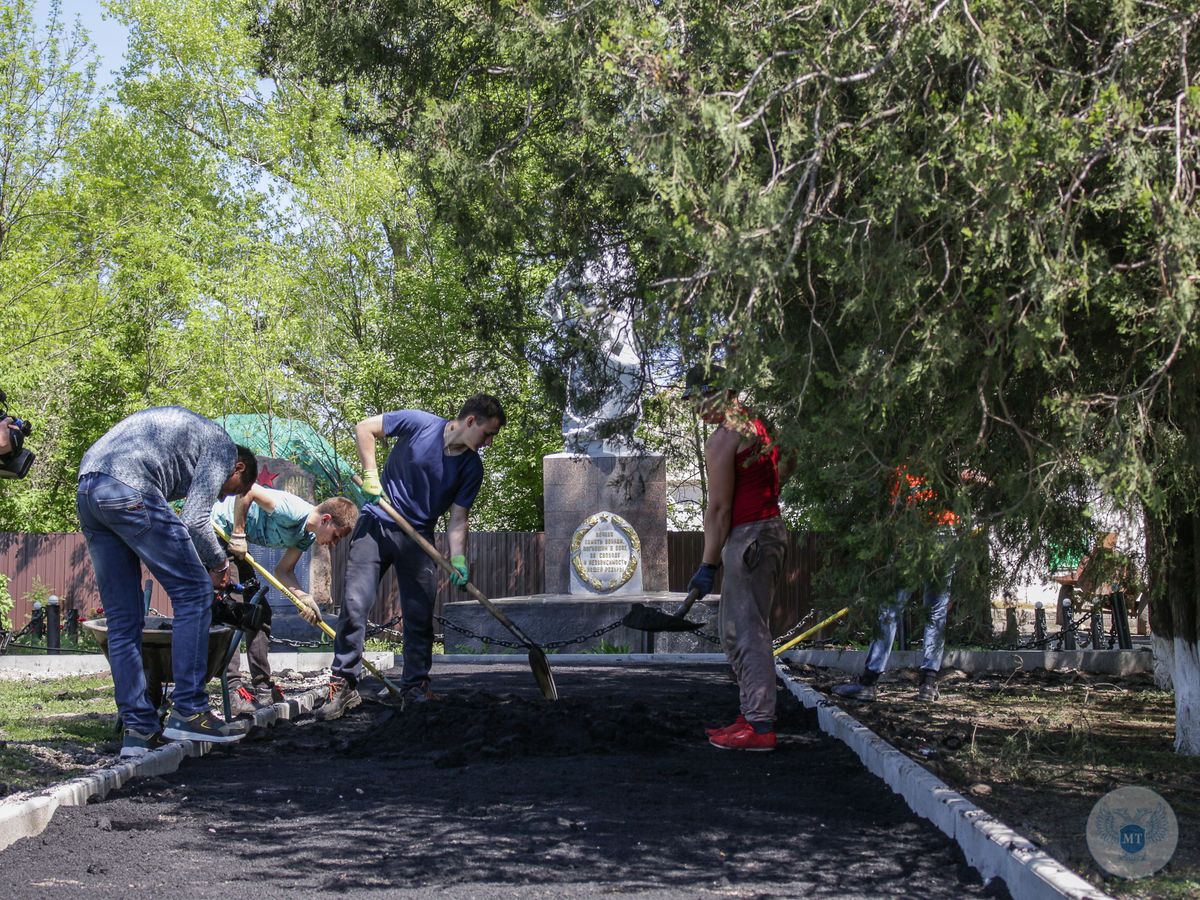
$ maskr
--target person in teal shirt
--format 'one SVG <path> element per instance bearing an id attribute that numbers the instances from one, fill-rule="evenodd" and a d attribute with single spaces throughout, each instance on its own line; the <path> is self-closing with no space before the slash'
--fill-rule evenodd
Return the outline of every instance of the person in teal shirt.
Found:
<path id="1" fill-rule="evenodd" d="M 294 494 L 254 484 L 247 493 L 218 502 L 212 509 L 212 521 L 230 537 L 225 547 L 238 568 L 239 581 L 244 582 L 254 577 L 254 570 L 245 559 L 249 544 L 285 551 L 273 574 L 307 607 L 299 614 L 314 626 L 320 621 L 321 611 L 315 600 L 300 586 L 295 569 L 304 552 L 314 544 L 332 546 L 349 535 L 358 519 L 358 508 L 345 497 L 335 497 L 314 506 Z M 244 684 L 237 653 L 231 660 L 226 673 L 231 693 L 231 711 L 233 715 L 251 714 L 263 704 L 281 701 L 282 694 L 272 681 L 269 661 L 270 609 L 268 605 L 263 628 L 247 635 L 246 646 L 249 660 L 252 690 Z"/>

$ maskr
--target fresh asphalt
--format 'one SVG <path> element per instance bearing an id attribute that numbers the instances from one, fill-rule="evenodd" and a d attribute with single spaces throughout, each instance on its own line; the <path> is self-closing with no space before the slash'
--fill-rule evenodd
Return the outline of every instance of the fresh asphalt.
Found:
<path id="1" fill-rule="evenodd" d="M 1007 896 L 1002 885 L 983 886 L 950 840 L 911 812 L 841 744 L 819 733 L 813 715 L 781 700 L 780 749 L 769 754 L 723 752 L 707 745 L 701 728 L 736 715 L 736 690 L 724 667 L 557 667 L 560 706 L 547 713 L 529 670 L 510 664 L 435 665 L 435 688 L 445 705 L 434 717 L 402 719 L 405 713 L 369 702 L 335 723 L 282 723 L 235 746 L 186 762 L 173 776 L 138 780 L 102 802 L 59 810 L 45 832 L 0 851 L 0 889 L 5 897 L 130 897 L 329 896 L 487 898 L 628 895 L 651 898 L 730 897 L 921 897 Z"/>

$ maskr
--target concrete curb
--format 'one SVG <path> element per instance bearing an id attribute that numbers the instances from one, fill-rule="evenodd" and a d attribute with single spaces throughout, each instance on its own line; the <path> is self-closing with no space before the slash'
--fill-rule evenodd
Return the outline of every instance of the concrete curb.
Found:
<path id="1" fill-rule="evenodd" d="M 41 678 L 55 678 L 76 675 L 100 674 L 110 672 L 108 660 L 101 653 L 91 654 L 67 654 L 54 656 L 46 654 L 10 655 L 0 656 L 0 679 L 17 679 L 34 676 Z M 318 671 L 330 666 L 334 658 L 333 652 L 311 653 L 281 652 L 269 653 L 271 671 L 278 672 L 288 669 L 299 671 Z M 393 665 L 395 654 L 384 651 L 367 651 L 363 656 L 378 666 L 389 667 Z M 247 654 L 241 653 L 240 667 L 245 672 L 248 668 Z"/>
<path id="2" fill-rule="evenodd" d="M 140 759 L 119 763 L 110 768 L 99 770 L 32 794 L 17 794 L 0 802 L 0 851 L 22 838 L 37 835 L 45 829 L 59 807 L 84 805 L 93 797 L 104 798 L 113 790 L 121 787 L 138 777 L 157 776 L 176 772 L 185 757 L 198 757 L 207 754 L 214 746 L 206 742 L 178 741 L 150 752 Z M 268 727 L 278 721 L 290 720 L 310 711 L 325 695 L 325 688 L 314 689 L 256 712 L 252 729 Z"/>
<path id="3" fill-rule="evenodd" d="M 724 653 L 629 653 L 625 654 L 552 654 L 547 656 L 551 669 L 561 666 L 589 666 L 599 667 L 633 665 L 710 665 L 728 663 Z M 528 655 L 523 651 L 507 654 L 443 654 L 433 656 L 434 666 L 473 663 L 528 665 Z"/>
<path id="4" fill-rule="evenodd" d="M 1088 651 L 983 651 L 945 650 L 942 665 L 943 670 L 953 668 L 969 673 L 1008 673 L 1019 670 L 1078 670 L 1098 674 L 1121 675 L 1152 673 L 1154 661 L 1151 649 L 1147 647 L 1130 651 L 1112 650 Z M 781 657 L 798 665 L 806 664 L 843 670 L 852 675 L 861 674 L 868 652 L 857 650 L 836 650 L 798 649 L 786 651 Z M 893 651 L 888 666 L 894 669 L 917 668 L 922 664 L 922 651 Z"/>
<path id="5" fill-rule="evenodd" d="M 902 796 L 911 809 L 958 843 L 968 862 L 987 881 L 996 877 L 1003 879 L 1012 896 L 1027 900 L 1066 898 L 1073 900 L 1113 900 L 1107 895 L 1052 858 L 1038 846 L 980 808 L 841 709 L 827 701 L 825 696 L 798 680 L 779 663 L 776 669 L 786 688 L 807 708 L 817 710 L 821 730 L 840 740 L 855 752 L 868 770 L 885 781 L 892 790 Z"/>

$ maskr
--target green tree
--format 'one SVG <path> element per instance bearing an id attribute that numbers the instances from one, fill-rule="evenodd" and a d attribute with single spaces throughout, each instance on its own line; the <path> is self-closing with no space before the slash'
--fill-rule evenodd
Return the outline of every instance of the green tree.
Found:
<path id="1" fill-rule="evenodd" d="M 718 6 L 691 2 L 443 3 L 326 4 L 297 0 L 262 6 L 260 21 L 268 65 L 345 87 L 349 126 L 417 162 L 441 222 L 453 228 L 474 278 L 495 279 L 489 258 L 562 256 L 615 231 L 634 248 L 648 303 L 647 338 L 676 341 L 688 354 L 723 354 L 737 383 L 752 386 L 802 460 L 797 489 L 829 525 L 854 594 L 881 599 L 899 582 L 933 571 L 937 547 L 922 513 L 888 503 L 887 481 L 900 463 L 926 474 L 944 502 L 1024 557 L 1038 556 L 1056 535 L 1076 528 L 1092 482 L 1123 506 L 1147 508 L 1161 538 L 1151 544 L 1158 636 L 1174 646 L 1179 751 L 1200 753 L 1199 595 L 1190 575 L 1198 554 L 1195 339 L 1199 218 L 1195 201 L 1200 95 L 1195 6 L 1180 1 L 1142 6 L 1096 1 L 1070 4 L 779 2 Z M 990 477 L 987 489 L 964 487 L 958 473 L 969 465 Z"/>

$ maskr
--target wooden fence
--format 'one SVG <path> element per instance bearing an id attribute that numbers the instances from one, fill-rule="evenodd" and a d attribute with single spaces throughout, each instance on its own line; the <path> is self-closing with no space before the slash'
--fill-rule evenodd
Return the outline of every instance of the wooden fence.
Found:
<path id="1" fill-rule="evenodd" d="M 0 533 L 0 572 L 9 577 L 8 589 L 15 602 L 10 621 L 17 630 L 29 621 L 37 593 L 58 595 L 64 611 L 73 607 L 85 617 L 101 605 L 83 536 L 78 533 L 39 534 Z M 470 544 L 471 579 L 487 596 L 495 598 L 542 593 L 544 589 L 544 534 L 540 532 L 473 532 Z M 774 633 L 783 633 L 812 608 L 812 573 L 816 557 L 814 535 L 792 534 L 785 563 L 784 578 L 773 610 L 772 623 Z M 700 561 L 704 535 L 691 532 L 668 532 L 668 589 L 683 592 Z M 382 623 L 399 611 L 397 581 L 391 572 L 382 582 L 371 620 Z M 343 541 L 331 552 L 332 600 L 340 604 L 349 543 Z M 451 586 L 445 576 L 439 576 L 438 609 L 448 600 L 464 599 L 466 595 Z M 161 586 L 154 582 L 151 604 L 158 612 L 170 615 L 170 602 Z M 447 550 L 445 534 L 437 534 L 436 543 L 443 552 Z"/>

